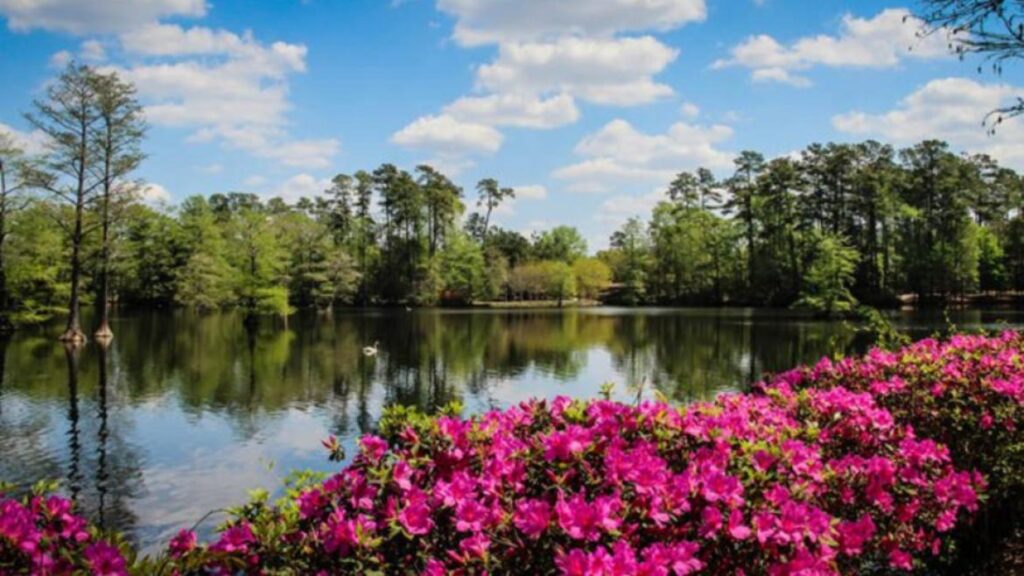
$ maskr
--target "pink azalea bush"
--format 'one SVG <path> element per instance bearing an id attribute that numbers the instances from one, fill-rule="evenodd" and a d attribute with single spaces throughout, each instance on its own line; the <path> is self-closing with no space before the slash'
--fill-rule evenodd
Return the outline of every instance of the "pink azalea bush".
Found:
<path id="1" fill-rule="evenodd" d="M 1015 331 L 1007 331 L 995 337 L 976 335 L 956 335 L 945 341 L 926 339 L 894 351 L 874 349 L 861 359 L 823 360 L 813 366 L 796 369 L 781 375 L 764 385 L 768 389 L 775 387 L 790 389 L 841 387 L 869 393 L 900 422 L 911 425 L 918 435 L 947 445 L 956 466 L 983 471 L 991 481 L 990 494 L 997 499 L 1010 498 L 1024 488 L 1024 335 Z"/>
<path id="2" fill-rule="evenodd" d="M 81 517 L 74 514 L 72 501 L 58 496 L 33 495 L 22 499 L 9 498 L 0 493 L 0 575 L 26 574 L 47 575 L 92 574 L 98 576 L 123 576 L 128 574 L 128 562 L 117 544 L 102 537 Z"/>
<path id="3" fill-rule="evenodd" d="M 984 482 L 979 474 L 954 469 L 947 448 L 918 436 L 865 393 L 839 388 L 795 392 L 780 386 L 765 395 L 730 395 L 682 410 L 662 403 L 645 403 L 635 407 L 608 401 L 533 401 L 466 420 L 450 416 L 388 424 L 380 436 L 364 436 L 352 464 L 321 484 L 308 486 L 280 505 L 256 501 L 239 510 L 212 544 L 199 546 L 190 532 L 181 533 L 168 550 L 178 573 L 263 573 L 286 569 L 301 573 L 474 574 L 499 573 L 590 575 L 784 574 L 823 575 L 913 569 L 920 561 L 943 552 L 943 535 L 977 509 Z"/>

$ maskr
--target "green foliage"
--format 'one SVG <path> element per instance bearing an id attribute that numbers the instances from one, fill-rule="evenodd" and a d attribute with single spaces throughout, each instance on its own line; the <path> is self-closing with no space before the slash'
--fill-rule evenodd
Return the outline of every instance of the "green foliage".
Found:
<path id="1" fill-rule="evenodd" d="M 462 233 L 454 233 L 449 238 L 441 254 L 441 263 L 442 279 L 445 290 L 444 300 L 458 303 L 471 303 L 484 293 L 488 281 L 483 254 L 479 245 L 474 242 L 466 235 Z"/>
<path id="2" fill-rule="evenodd" d="M 639 218 L 632 217 L 621 228 L 612 235 L 611 242 L 612 249 L 606 254 L 606 258 L 612 267 L 614 279 L 622 285 L 623 299 L 627 305 L 636 305 L 643 301 L 646 291 L 646 270 L 649 264 L 649 242 L 642 223 Z"/>
<path id="3" fill-rule="evenodd" d="M 535 259 L 542 260 L 557 260 L 569 264 L 582 257 L 586 254 L 587 250 L 586 242 L 575 227 L 562 225 L 534 235 L 532 251 Z"/>
<path id="4" fill-rule="evenodd" d="M 610 284 L 612 276 L 612 271 L 603 261 L 597 258 L 581 258 L 572 263 L 572 269 L 575 279 L 575 285 L 580 297 L 593 300 L 597 298 Z"/>
<path id="5" fill-rule="evenodd" d="M 41 322 L 64 309 L 69 295 L 69 286 L 66 273 L 67 267 L 66 252 L 61 232 L 53 223 L 48 208 L 40 203 L 31 203 L 27 208 L 13 215 L 5 244 L 4 264 L 10 296 L 8 304 L 14 324 L 28 324 Z"/>
<path id="6" fill-rule="evenodd" d="M 509 273 L 509 287 L 515 299 L 530 300 L 546 299 L 555 300 L 560 304 L 566 299 L 574 297 L 576 290 L 576 279 L 572 267 L 561 261 L 547 261 L 532 262 L 518 266 Z"/>
<path id="7" fill-rule="evenodd" d="M 1006 256 L 998 237 L 992 230 L 986 227 L 976 227 L 975 232 L 978 248 L 978 286 L 981 291 L 998 291 L 1006 289 L 1008 285 L 1006 269 Z"/>
<path id="8" fill-rule="evenodd" d="M 844 243 L 843 239 L 827 234 L 817 234 L 813 242 L 816 247 L 812 260 L 804 279 L 805 285 L 795 306 L 809 309 L 827 315 L 851 312 L 857 303 L 849 289 L 854 279 L 854 271 L 857 265 L 858 253 Z"/>

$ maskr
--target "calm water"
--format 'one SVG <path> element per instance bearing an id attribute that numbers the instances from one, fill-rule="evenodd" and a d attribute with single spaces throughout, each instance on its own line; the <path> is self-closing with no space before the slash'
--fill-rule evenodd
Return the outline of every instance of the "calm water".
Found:
<path id="1" fill-rule="evenodd" d="M 777 313 L 741 311 L 595 309 L 586 311 L 375 311 L 292 317 L 287 327 L 270 322 L 248 331 L 232 313 L 201 317 L 185 313 L 135 313 L 122 315 L 112 324 L 117 337 L 106 351 L 92 343 L 73 356 L 54 340 L 58 327 L 23 332 L 0 344 L 3 349 L 0 388 L 0 479 L 25 484 L 44 478 L 62 479 L 64 490 L 78 498 L 85 512 L 101 525 L 122 530 L 147 550 L 212 509 L 241 502 L 250 488 L 276 489 L 290 468 L 332 469 L 318 440 L 335 433 L 351 449 L 355 436 L 372 429 L 382 406 L 395 402 L 429 408 L 460 398 L 469 413 L 508 405 L 530 397 L 595 396 L 603 382 L 613 382 L 620 400 L 649 394 L 655 389 L 680 402 L 711 397 L 722 391 L 741 389 L 767 372 L 782 370 L 838 350 L 861 351 L 870 343 L 845 324 L 808 321 Z M 1024 313 L 966 311 L 953 314 L 952 321 L 964 327 L 1024 326 Z M 920 337 L 947 325 L 942 315 L 902 314 L 895 320 Z M 379 340 L 379 357 L 367 359 L 360 349 Z"/>

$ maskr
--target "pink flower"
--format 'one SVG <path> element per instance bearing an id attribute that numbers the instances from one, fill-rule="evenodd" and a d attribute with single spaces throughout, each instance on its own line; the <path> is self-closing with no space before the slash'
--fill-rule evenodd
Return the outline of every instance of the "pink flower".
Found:
<path id="1" fill-rule="evenodd" d="M 421 576 L 445 576 L 450 573 L 443 563 L 435 558 L 430 558 L 425 565 Z"/>
<path id="2" fill-rule="evenodd" d="M 195 549 L 197 540 L 196 534 L 189 530 L 182 529 L 177 534 L 169 543 L 169 549 L 173 557 L 179 557 Z"/>
<path id="3" fill-rule="evenodd" d="M 211 550 L 225 553 L 240 552 L 247 552 L 249 544 L 255 542 L 255 538 L 248 523 L 243 522 L 234 525 L 223 532 L 220 537 L 214 544 L 210 546 Z"/>
<path id="4" fill-rule="evenodd" d="M 323 512 L 326 501 L 321 491 L 316 488 L 303 491 L 298 497 L 297 502 L 301 519 L 307 519 L 316 516 Z"/>
<path id="5" fill-rule="evenodd" d="M 701 517 L 701 526 L 700 533 L 703 538 L 714 538 L 716 533 L 721 529 L 723 521 L 722 515 L 716 506 L 707 506 L 702 510 Z"/>
<path id="6" fill-rule="evenodd" d="M 93 576 L 128 576 L 126 561 L 117 548 L 105 542 L 100 541 L 92 544 L 85 550 L 84 556 L 92 570 Z"/>
<path id="7" fill-rule="evenodd" d="M 483 557 L 487 552 L 491 543 L 488 537 L 482 534 L 476 534 L 460 541 L 459 548 L 467 558 L 472 558 Z"/>
<path id="8" fill-rule="evenodd" d="M 459 503 L 456 509 L 456 529 L 461 532 L 480 532 L 490 520 L 490 514 L 488 509 L 475 500 L 471 499 L 467 499 Z"/>
<path id="9" fill-rule="evenodd" d="M 549 526 L 551 519 L 551 507 L 544 501 L 532 499 L 522 501 L 517 505 L 514 518 L 514 522 L 517 528 L 525 534 L 528 538 L 535 539 L 539 537 Z"/>
<path id="10" fill-rule="evenodd" d="M 561 574 L 565 576 L 591 576 L 595 573 L 590 571 L 590 559 L 585 551 L 578 549 L 574 549 L 565 554 L 562 554 L 556 557 L 555 563 Z"/>
<path id="11" fill-rule="evenodd" d="M 709 502 L 723 502 L 732 507 L 738 506 L 743 503 L 743 488 L 738 479 L 720 472 L 716 471 L 707 475 L 704 481 L 703 496 Z"/>
<path id="12" fill-rule="evenodd" d="M 693 542 L 682 541 L 672 544 L 655 544 L 643 551 L 645 574 L 660 566 L 671 568 L 673 574 L 677 576 L 685 576 L 696 572 L 703 568 L 704 564 L 695 556 L 700 547 Z"/>
<path id="13" fill-rule="evenodd" d="M 412 489 L 412 484 L 413 470 L 405 460 L 397 461 L 392 469 L 392 477 L 397 486 L 404 492 L 406 492 Z"/>
<path id="14" fill-rule="evenodd" d="M 980 420 L 980 425 L 983 430 L 988 430 L 993 427 L 994 420 L 993 415 L 987 411 L 983 413 L 983 414 Z"/>
<path id="15" fill-rule="evenodd" d="M 567 501 L 560 497 L 555 507 L 560 526 L 571 538 L 579 540 L 595 541 L 599 539 L 602 531 L 611 532 L 617 530 L 621 522 L 616 516 L 621 506 L 617 498 L 607 497 L 598 497 L 593 503 L 588 503 L 583 495 L 577 494 Z"/>
<path id="16" fill-rule="evenodd" d="M 383 439 L 377 436 L 371 435 L 366 435 L 361 438 L 359 442 L 363 455 L 372 462 L 379 462 L 387 452 L 389 447 L 387 442 Z"/>
<path id="17" fill-rule="evenodd" d="M 734 509 L 730 512 L 727 529 L 730 535 L 733 538 L 737 540 L 744 540 L 750 537 L 752 533 L 751 529 L 747 526 L 743 524 L 743 513 L 738 509 Z"/>
<path id="18" fill-rule="evenodd" d="M 548 460 L 565 461 L 570 460 L 587 449 L 591 441 L 591 431 L 578 425 L 570 425 L 564 431 L 554 432 L 542 440 L 545 451 L 545 456 Z"/>
<path id="19" fill-rule="evenodd" d="M 875 535 L 876 527 L 870 515 L 864 514 L 858 520 L 853 522 L 847 521 L 840 522 L 837 528 L 839 534 L 840 550 L 845 554 L 849 556 L 856 556 L 862 553 L 864 545 Z"/>
<path id="20" fill-rule="evenodd" d="M 404 529 L 410 534 L 415 535 L 424 535 L 430 532 L 434 525 L 431 515 L 431 511 L 425 500 L 420 497 L 403 508 L 398 517 L 399 521 Z"/>
<path id="21" fill-rule="evenodd" d="M 913 569 L 913 559 L 910 554 L 897 548 L 893 548 L 889 553 L 889 563 L 891 567 L 909 571 Z"/>

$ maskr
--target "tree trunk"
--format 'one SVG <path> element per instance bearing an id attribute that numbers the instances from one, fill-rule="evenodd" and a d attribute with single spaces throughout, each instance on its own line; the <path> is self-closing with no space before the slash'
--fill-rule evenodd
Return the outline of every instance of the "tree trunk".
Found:
<path id="1" fill-rule="evenodd" d="M 104 222 L 102 228 L 102 242 L 99 297 L 100 301 L 98 306 L 99 318 L 98 325 L 93 336 L 98 340 L 104 340 L 108 341 L 113 338 L 113 333 L 109 326 L 109 311 L 110 305 L 109 282 L 109 224 L 107 220 L 107 200 L 104 200 Z"/>
<path id="2" fill-rule="evenodd" d="M 99 318 L 98 325 L 94 333 L 94 338 L 108 341 L 113 338 L 113 333 L 109 326 L 109 309 L 110 305 L 109 282 L 110 242 L 109 234 L 110 222 L 111 176 L 111 143 L 108 135 L 104 165 L 104 186 L 102 204 L 102 227 L 99 300 Z"/>
<path id="3" fill-rule="evenodd" d="M 61 335 L 60 340 L 72 344 L 82 344 L 87 340 L 81 328 L 80 317 L 80 298 L 81 250 L 83 239 L 83 216 L 86 193 L 85 179 L 86 175 L 88 157 L 88 125 L 84 119 L 86 108 L 83 103 L 81 114 L 82 118 L 78 143 L 79 147 L 77 159 L 77 185 L 75 196 L 75 212 L 74 229 L 72 235 L 71 276 L 70 297 L 67 326 L 65 332 Z"/>
<path id="4" fill-rule="evenodd" d="M 9 316 L 9 295 L 7 285 L 4 246 L 6 235 L 7 199 L 8 201 L 5 166 L 1 158 L 0 161 L 0 333 L 9 332 L 14 328 Z"/>
<path id="5" fill-rule="evenodd" d="M 59 337 L 62 341 L 75 344 L 83 344 L 87 338 L 81 328 L 80 317 L 80 288 L 81 266 L 82 222 L 82 205 L 80 201 L 76 206 L 75 225 L 72 237 L 71 272 L 70 285 L 70 296 L 68 318 L 65 332 Z"/>

